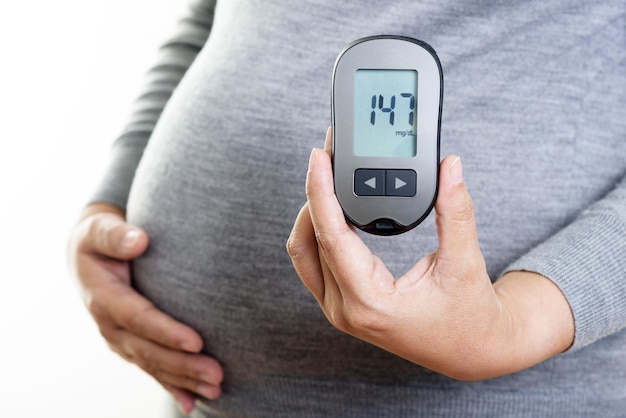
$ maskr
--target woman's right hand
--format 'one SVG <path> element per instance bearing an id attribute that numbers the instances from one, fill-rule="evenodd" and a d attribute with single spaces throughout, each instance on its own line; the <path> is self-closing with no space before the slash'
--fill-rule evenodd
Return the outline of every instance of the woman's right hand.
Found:
<path id="1" fill-rule="evenodd" d="M 108 204 L 94 204 L 87 206 L 77 225 L 73 228 L 68 244 L 69 266 L 79 285 L 85 304 L 111 349 L 127 360 L 137 365 L 157 380 L 175 399 L 183 413 L 188 414 L 193 410 L 196 394 L 215 400 L 220 394 L 220 384 L 223 378 L 223 370 L 216 360 L 200 353 L 203 343 L 198 333 L 159 310 L 148 300 L 133 289 L 131 285 L 130 261 L 144 253 L 148 245 L 149 238 L 143 230 L 126 223 L 124 213 L 116 207 Z"/>

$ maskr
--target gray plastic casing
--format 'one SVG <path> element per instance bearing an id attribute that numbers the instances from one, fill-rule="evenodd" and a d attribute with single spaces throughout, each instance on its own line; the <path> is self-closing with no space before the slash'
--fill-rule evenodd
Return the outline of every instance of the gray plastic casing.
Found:
<path id="1" fill-rule="evenodd" d="M 435 203 L 438 187 L 440 128 L 443 94 L 443 76 L 440 62 L 434 50 L 426 43 L 410 38 L 384 35 L 359 39 L 346 47 L 338 56 L 333 70 L 331 97 L 332 129 L 333 136 L 332 147 L 335 192 L 346 217 L 353 224 L 364 231 L 379 235 L 393 235 L 405 232 L 415 227 L 428 215 Z M 357 157 L 354 152 L 354 116 L 355 74 L 358 69 L 416 70 L 418 74 L 416 137 L 416 153 L 414 157 Z M 359 196 L 354 193 L 354 174 L 357 169 L 409 169 L 417 172 L 417 191 L 414 197 Z"/>

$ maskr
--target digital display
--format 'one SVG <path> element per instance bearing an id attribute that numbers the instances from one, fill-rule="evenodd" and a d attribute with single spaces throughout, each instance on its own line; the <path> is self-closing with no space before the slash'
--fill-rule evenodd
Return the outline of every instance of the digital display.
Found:
<path id="1" fill-rule="evenodd" d="M 380 70 L 358 69 L 355 76 L 355 83 L 354 148 L 355 156 L 370 157 L 414 157 L 416 152 L 417 96 L 418 73 L 414 70 Z"/>

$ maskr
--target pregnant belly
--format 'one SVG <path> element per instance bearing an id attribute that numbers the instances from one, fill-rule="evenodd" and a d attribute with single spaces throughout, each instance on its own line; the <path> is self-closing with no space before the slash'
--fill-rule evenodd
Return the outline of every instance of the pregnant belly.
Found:
<path id="1" fill-rule="evenodd" d="M 335 377 L 415 375 L 425 373 L 422 369 L 379 349 L 339 332 L 329 325 L 316 302 L 297 277 L 285 249 L 285 243 L 296 215 L 304 200 L 304 177 L 309 147 L 304 145 L 301 156 L 294 158 L 294 151 L 277 149 L 265 153 L 252 145 L 217 147 L 206 141 L 181 137 L 171 141 L 177 130 L 160 129 L 153 137 L 136 174 L 127 209 L 128 221 L 146 230 L 151 239 L 147 253 L 133 263 L 134 286 L 165 312 L 198 331 L 204 340 L 204 351 L 222 363 L 227 377 L 246 374 Z"/>

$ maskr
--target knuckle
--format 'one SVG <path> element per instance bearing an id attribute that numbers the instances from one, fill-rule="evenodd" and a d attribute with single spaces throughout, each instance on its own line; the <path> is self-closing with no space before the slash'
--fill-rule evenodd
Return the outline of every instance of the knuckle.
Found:
<path id="1" fill-rule="evenodd" d="M 125 360 L 127 361 L 131 361 L 131 357 L 117 346 L 117 345 L 107 340 L 107 345 L 111 351 L 112 351 L 117 354 Z"/>
<path id="2" fill-rule="evenodd" d="M 294 259 L 298 258 L 300 251 L 301 246 L 298 242 L 298 240 L 294 233 L 292 233 L 289 237 L 286 243 L 286 248 L 287 252 L 292 259 Z"/>
<path id="3" fill-rule="evenodd" d="M 463 222 L 474 221 L 474 205 L 472 199 L 465 199 L 458 203 L 454 212 L 452 219 L 456 221 Z"/>
<path id="4" fill-rule="evenodd" d="M 103 326 L 99 326 L 99 331 L 101 335 L 104 339 L 110 346 L 112 345 L 116 345 L 117 341 L 115 337 L 115 332 L 109 326 L 101 325 Z"/>
<path id="5" fill-rule="evenodd" d="M 92 295 L 85 299 L 85 303 L 88 311 L 96 321 L 106 316 L 106 311 L 93 295 Z"/>
<path id="6" fill-rule="evenodd" d="M 164 380 L 161 370 L 154 363 L 147 361 L 143 361 L 142 363 L 143 367 L 142 367 L 145 372 L 156 378 L 159 377 Z"/>
<path id="7" fill-rule="evenodd" d="M 156 354 L 152 348 L 148 347 L 142 347 L 136 351 L 135 356 L 141 362 L 149 367 L 153 367 L 154 362 L 156 355 Z"/>
<path id="8" fill-rule="evenodd" d="M 97 214 L 87 219 L 86 234 L 91 243 L 94 248 L 106 251 L 114 251 L 117 247 L 116 243 L 118 242 L 117 236 L 122 234 L 124 228 L 123 224 L 112 218 L 107 214 Z"/>
<path id="9" fill-rule="evenodd" d="M 118 339 L 105 339 L 106 343 L 110 350 L 118 355 L 123 359 L 128 362 L 135 364 L 137 364 L 136 358 L 133 354 L 132 350 L 128 349 L 129 348 Z"/>
<path id="10" fill-rule="evenodd" d="M 92 244 L 95 248 L 103 248 L 107 243 L 107 231 L 103 225 L 103 221 L 101 216 L 95 215 L 87 219 L 87 229 L 86 227 L 87 238 L 91 240 Z"/>
<path id="11" fill-rule="evenodd" d="M 146 315 L 155 310 L 154 306 L 150 304 L 137 311 L 133 313 L 127 318 L 126 323 L 127 328 L 141 334 L 143 334 L 146 329 L 146 326 L 144 322 L 145 315 Z"/>
<path id="12" fill-rule="evenodd" d="M 92 230 L 93 226 L 93 215 L 79 222 L 75 227 L 70 236 L 68 244 L 68 248 L 70 252 L 79 252 L 86 247 L 89 246 L 90 231 Z"/>
<path id="13" fill-rule="evenodd" d="M 307 236 L 301 232 L 294 229 L 291 233 L 286 243 L 286 248 L 287 252 L 292 259 L 297 259 L 305 254 L 310 246 L 315 246 L 316 242 L 312 236 Z"/>
<path id="14" fill-rule="evenodd" d="M 135 364 L 147 373 L 155 377 L 159 376 L 162 372 L 158 362 L 154 360 L 156 360 L 156 353 L 150 348 L 143 347 L 138 349 L 132 350 L 128 353 L 130 359 L 129 361 Z"/>
<path id="15" fill-rule="evenodd" d="M 92 313 L 100 334 L 105 341 L 111 346 L 118 345 L 119 341 L 118 331 L 115 326 L 111 324 L 108 320 L 104 319 L 99 313 Z"/>

